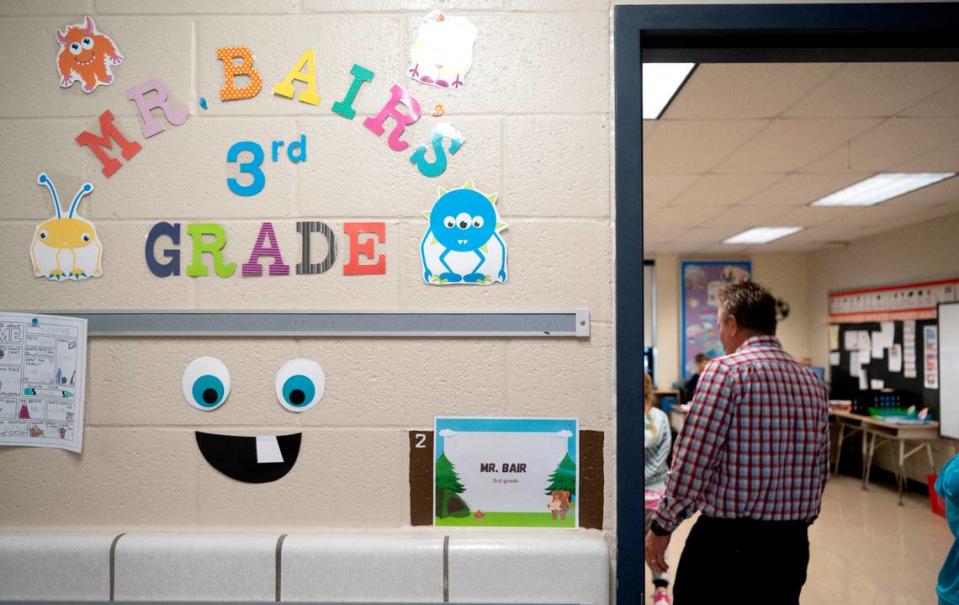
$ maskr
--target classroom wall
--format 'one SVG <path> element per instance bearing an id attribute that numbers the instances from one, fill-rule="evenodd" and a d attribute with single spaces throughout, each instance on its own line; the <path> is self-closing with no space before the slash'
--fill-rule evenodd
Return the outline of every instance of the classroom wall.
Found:
<path id="1" fill-rule="evenodd" d="M 404 77 L 415 27 L 433 3 L 332 0 L 0 1 L 0 139 L 5 142 L 0 250 L 0 310 L 210 309 L 351 310 L 534 310 L 589 308 L 592 334 L 588 339 L 145 339 L 90 339 L 83 454 L 24 448 L 0 448 L 0 528 L 182 528 L 401 527 L 409 524 L 408 429 L 431 429 L 434 415 L 578 416 L 581 428 L 605 432 L 605 529 L 614 530 L 614 368 L 612 283 L 610 11 L 608 1 L 558 6 L 547 0 L 481 0 L 453 3 L 453 14 L 467 15 L 480 29 L 465 89 L 454 92 L 428 88 Z M 340 235 L 340 257 L 328 273 L 314 276 L 203 278 L 152 276 L 144 260 L 144 241 L 157 221 L 218 223 L 227 230 L 226 260 L 245 263 L 261 222 L 272 220 L 287 264 L 299 262 L 298 219 L 327 221 Z M 422 284 L 417 249 L 437 187 L 460 187 L 471 177 L 482 192 L 498 193 L 510 254 L 510 283 L 485 287 L 433 287 Z M 104 247 L 104 276 L 81 283 L 52 283 L 32 276 L 28 251 L 36 225 L 53 214 L 47 192 L 35 182 L 39 171 L 47 171 L 65 198 L 89 179 L 96 188 L 79 212 L 95 222 Z M 193 430 L 250 435 L 304 432 L 300 457 L 290 474 L 275 484 L 251 485 L 234 482 L 213 470 L 198 454 Z M 403 137 L 414 145 L 427 143 L 433 123 L 450 120 L 467 138 L 445 174 L 434 180 L 418 174 L 405 153 L 395 153 L 361 124 L 387 101 L 391 84 L 404 86 L 420 100 L 425 114 Z M 57 86 L 54 29 L 78 22 L 86 13 L 118 43 L 127 60 L 114 70 L 118 81 L 89 95 Z M 265 161 L 266 190 L 254 198 L 235 197 L 223 181 L 238 170 L 224 161 L 228 147 L 238 141 L 291 140 L 306 133 L 309 159 L 301 164 Z M 282 410 L 273 393 L 274 374 L 283 362 L 298 355 L 317 359 L 326 372 L 327 394 L 317 408 L 298 416 Z M 232 372 L 233 391 L 223 408 L 207 414 L 187 406 L 181 391 L 182 370 L 195 356 L 219 356 Z M 186 123 L 144 140 L 134 105 L 123 97 L 125 89 L 153 77 L 165 81 L 176 104 L 190 109 Z M 118 126 L 144 149 L 108 180 L 93 155 L 73 141 L 105 110 L 113 111 Z M 384 276 L 344 276 L 344 221 L 385 221 L 387 272 Z M 265 87 L 255 100 L 222 103 L 216 98 L 224 76 L 215 50 L 237 44 L 251 47 Z M 307 47 L 317 48 L 320 104 L 316 107 L 269 94 Z M 361 89 L 352 122 L 330 112 L 349 87 L 354 62 L 375 71 L 374 81 Z M 442 120 L 429 116 L 436 102 L 446 105 Z M 184 232 L 181 248 L 186 265 L 192 248 Z"/>
<path id="2" fill-rule="evenodd" d="M 807 293 L 807 260 L 804 254 L 782 254 L 733 255 L 726 257 L 714 257 L 699 255 L 655 254 L 650 257 L 655 261 L 656 299 L 656 384 L 661 388 L 667 388 L 680 377 L 681 361 L 680 329 L 681 313 L 681 291 L 680 272 L 681 262 L 685 260 L 748 260 L 752 262 L 753 278 L 768 289 L 777 297 L 786 300 L 790 306 L 790 316 L 777 327 L 777 335 L 788 352 L 798 359 L 809 355 L 808 330 L 809 311 Z"/>
<path id="3" fill-rule="evenodd" d="M 828 366 L 828 334 L 826 321 L 828 316 L 828 292 L 835 290 L 912 282 L 930 279 L 959 276 L 959 258 L 957 254 L 956 233 L 959 233 L 959 212 L 854 241 L 846 247 L 815 252 L 808 255 L 808 272 L 807 276 L 809 317 L 807 338 L 810 345 L 810 354 L 814 364 Z M 957 452 L 957 441 L 941 440 L 934 445 L 935 462 L 940 465 Z M 924 483 L 929 464 L 922 455 L 907 461 L 910 477 Z M 887 469 L 893 468 L 890 456 L 884 449 L 876 453 L 877 465 Z"/>

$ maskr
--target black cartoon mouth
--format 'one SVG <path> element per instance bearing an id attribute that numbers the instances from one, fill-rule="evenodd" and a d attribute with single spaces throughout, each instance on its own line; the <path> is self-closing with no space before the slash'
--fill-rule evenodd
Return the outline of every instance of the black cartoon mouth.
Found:
<path id="1" fill-rule="evenodd" d="M 296 462 L 300 447 L 302 434 L 300 433 L 279 436 L 259 437 L 268 441 L 275 440 L 283 460 L 260 462 L 257 444 L 258 437 L 223 435 L 195 431 L 195 435 L 198 447 L 203 456 L 212 467 L 223 474 L 238 481 L 249 483 L 265 483 L 275 481 L 286 475 L 292 468 Z"/>

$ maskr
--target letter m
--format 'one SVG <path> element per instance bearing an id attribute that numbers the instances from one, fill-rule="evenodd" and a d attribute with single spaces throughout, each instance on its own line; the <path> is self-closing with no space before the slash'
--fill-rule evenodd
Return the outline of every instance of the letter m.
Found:
<path id="1" fill-rule="evenodd" d="M 89 131 L 85 131 L 76 137 L 75 142 L 81 146 L 88 146 L 93 153 L 100 161 L 103 167 L 102 172 L 108 178 L 114 174 L 121 166 L 121 162 L 115 158 L 111 157 L 106 153 L 105 149 L 113 149 L 111 139 L 119 144 L 122 157 L 129 161 L 141 150 L 141 146 L 136 142 L 132 142 L 126 139 L 121 131 L 113 124 L 113 113 L 106 109 L 99 117 L 99 122 L 101 134 L 99 136 Z"/>

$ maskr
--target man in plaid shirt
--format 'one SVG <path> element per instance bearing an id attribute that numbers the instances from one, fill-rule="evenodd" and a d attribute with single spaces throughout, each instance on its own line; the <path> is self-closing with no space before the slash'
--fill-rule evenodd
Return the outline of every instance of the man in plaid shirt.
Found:
<path id="1" fill-rule="evenodd" d="M 723 602 L 798 605 L 809 557 L 807 529 L 820 513 L 822 491 L 828 475 L 829 438 L 827 389 L 814 373 L 787 354 L 776 337 L 775 300 L 769 292 L 751 281 L 726 287 L 719 296 L 718 332 L 727 355 L 710 362 L 701 377 L 686 422 L 678 439 L 665 494 L 646 537 L 646 558 L 652 569 L 667 569 L 664 553 L 673 529 L 698 510 L 702 513 L 690 532 L 678 566 L 673 590 L 676 605 L 694 605 Z M 744 586 L 735 595 L 719 596 L 737 584 Z"/>

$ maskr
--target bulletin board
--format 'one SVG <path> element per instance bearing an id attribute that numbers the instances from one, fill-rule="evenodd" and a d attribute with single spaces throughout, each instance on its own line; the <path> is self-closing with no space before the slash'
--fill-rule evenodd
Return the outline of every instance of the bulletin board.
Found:
<path id="1" fill-rule="evenodd" d="M 917 366 L 915 377 L 909 378 L 901 371 L 889 371 L 890 351 L 886 348 L 879 359 L 871 356 L 868 363 L 861 368 L 867 373 L 868 381 L 881 380 L 884 387 L 893 389 L 900 395 L 903 406 L 915 405 L 919 408 L 928 407 L 936 419 L 939 417 L 939 389 L 925 388 L 925 378 L 923 370 L 923 331 L 926 326 L 937 326 L 937 319 L 916 320 L 916 335 L 914 349 Z M 853 400 L 864 406 L 872 405 L 873 399 L 877 391 L 871 388 L 861 390 L 859 378 L 851 373 L 850 368 L 851 359 L 854 351 L 846 347 L 846 332 L 867 332 L 871 335 L 880 332 L 882 323 L 878 321 L 872 322 L 850 323 L 830 326 L 831 329 L 838 329 L 839 364 L 830 364 L 830 399 Z M 893 343 L 904 346 L 904 320 L 893 320 L 894 332 Z M 907 354 L 903 349 L 903 358 Z"/>
<path id="2" fill-rule="evenodd" d="M 718 293 L 724 286 L 748 280 L 751 274 L 751 263 L 747 261 L 683 261 L 681 265 L 681 298 L 682 310 L 680 330 L 681 352 L 681 374 L 684 379 L 695 371 L 695 358 L 697 354 L 704 353 L 710 357 L 718 357 L 724 354 L 716 323 L 718 308 Z"/>

